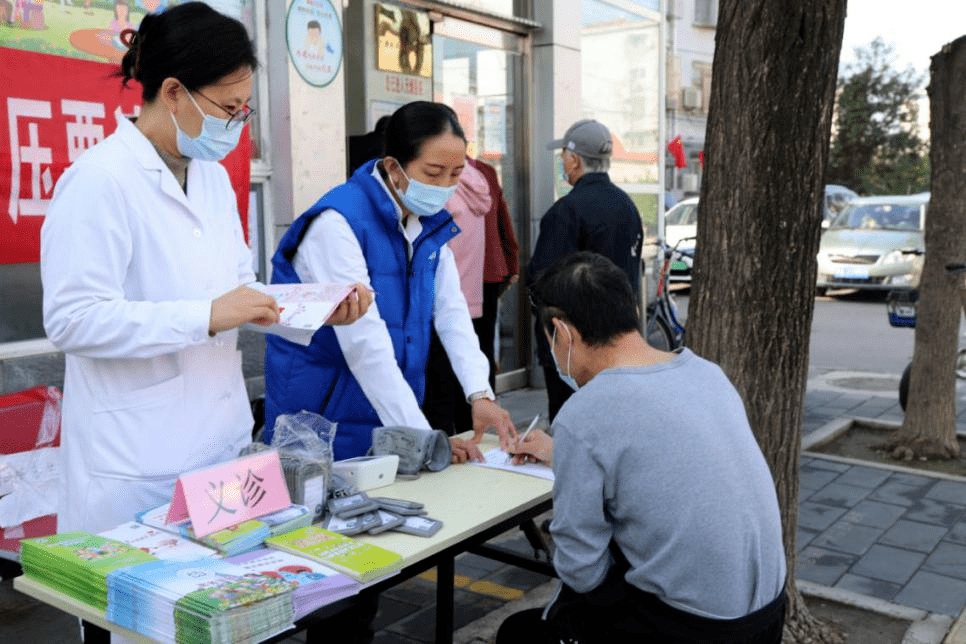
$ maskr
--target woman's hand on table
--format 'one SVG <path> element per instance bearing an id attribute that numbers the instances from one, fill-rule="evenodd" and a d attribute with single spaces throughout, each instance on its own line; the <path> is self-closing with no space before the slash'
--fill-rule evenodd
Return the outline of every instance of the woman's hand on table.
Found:
<path id="1" fill-rule="evenodd" d="M 209 325 L 209 335 L 214 335 L 220 332 L 232 329 L 249 322 L 264 326 L 268 326 L 279 321 L 279 312 L 276 300 L 271 296 L 246 286 L 239 286 L 215 299 L 211 305 Z"/>
<path id="2" fill-rule="evenodd" d="M 325 324 L 330 326 L 351 324 L 366 314 L 373 300 L 374 293 L 369 288 L 362 284 L 356 284 L 354 285 L 352 290 L 333 312 L 326 321 Z"/>
<path id="3" fill-rule="evenodd" d="M 518 436 L 516 429 L 510 418 L 509 413 L 494 402 L 485 398 L 472 401 L 472 415 L 474 436 L 473 443 L 479 443 L 487 428 L 492 427 L 496 430 L 499 436 L 501 449 L 507 451 L 512 443 L 517 440 Z"/>
<path id="4" fill-rule="evenodd" d="M 471 460 L 475 461 L 484 462 L 483 456 L 476 444 L 472 441 L 454 437 L 450 437 L 450 442 L 452 450 L 452 464 L 463 463 Z"/>
<path id="5" fill-rule="evenodd" d="M 513 456 L 511 461 L 515 464 L 522 464 L 526 462 L 539 462 L 548 465 L 552 465 L 553 447 L 553 438 L 541 430 L 535 429 L 528 434 L 523 441 L 518 441 L 512 445 L 509 451 Z"/>

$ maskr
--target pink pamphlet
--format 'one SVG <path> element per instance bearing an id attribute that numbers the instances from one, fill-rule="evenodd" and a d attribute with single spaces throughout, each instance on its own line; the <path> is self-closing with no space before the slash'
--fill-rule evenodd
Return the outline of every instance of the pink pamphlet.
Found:
<path id="1" fill-rule="evenodd" d="M 167 518 L 167 523 L 190 519 L 195 536 L 201 537 L 289 506 L 291 502 L 277 452 L 273 450 L 258 453 L 215 466 L 181 475 L 176 482 L 174 495 Z"/>

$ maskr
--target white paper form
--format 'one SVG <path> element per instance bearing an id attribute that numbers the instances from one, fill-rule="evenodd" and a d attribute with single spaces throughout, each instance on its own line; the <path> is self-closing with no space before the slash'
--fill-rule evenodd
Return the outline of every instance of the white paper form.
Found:
<path id="1" fill-rule="evenodd" d="M 555 477 L 551 467 L 540 463 L 526 463 L 517 465 L 512 463 L 508 458 L 508 454 L 499 448 L 494 448 L 482 454 L 486 462 L 482 463 L 473 461 L 475 465 L 533 476 L 553 481 Z"/>
<path id="2" fill-rule="evenodd" d="M 246 323 L 243 328 L 263 333 L 274 334 L 307 347 L 313 335 L 325 322 L 338 306 L 351 292 L 353 285 L 328 283 L 290 284 L 278 284 L 266 285 L 254 283 L 249 286 L 275 298 L 279 308 L 279 322 L 268 326 Z"/>

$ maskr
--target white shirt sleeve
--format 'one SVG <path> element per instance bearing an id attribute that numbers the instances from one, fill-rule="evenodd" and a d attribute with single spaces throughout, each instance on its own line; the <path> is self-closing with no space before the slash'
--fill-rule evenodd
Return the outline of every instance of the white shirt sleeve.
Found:
<path id="1" fill-rule="evenodd" d="M 124 282 L 133 254 L 133 244 L 125 215 L 128 210 L 121 197 L 125 190 L 106 172 L 90 165 L 73 167 L 61 177 L 41 230 L 41 273 L 43 288 L 44 327 L 49 339 L 62 351 L 90 358 L 152 358 L 208 341 L 211 300 L 134 301 L 125 299 Z M 180 280 L 181 276 L 158 275 L 158 279 Z"/>
<path id="2" fill-rule="evenodd" d="M 434 325 L 448 356 L 454 372 L 462 387 L 466 396 L 479 391 L 490 391 L 489 382 L 489 363 L 484 353 L 480 350 L 479 341 L 474 329 L 466 301 L 460 286 L 460 277 L 453 253 L 447 244 L 441 248 L 440 260 L 437 268 Z"/>
<path id="3" fill-rule="evenodd" d="M 332 327 L 350 370 L 385 426 L 398 425 L 427 429 L 431 428 L 419 406 L 416 397 L 398 365 L 388 330 L 379 313 L 378 294 L 365 315 L 352 324 Z M 310 224 L 293 260 L 293 266 L 302 282 L 329 283 L 361 283 L 371 287 L 367 265 L 357 238 L 343 216 L 335 210 L 326 209 Z"/>

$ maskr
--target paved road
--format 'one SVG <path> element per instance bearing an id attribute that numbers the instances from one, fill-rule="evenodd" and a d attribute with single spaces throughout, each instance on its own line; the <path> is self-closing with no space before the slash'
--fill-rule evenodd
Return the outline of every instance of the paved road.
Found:
<path id="1" fill-rule="evenodd" d="M 835 370 L 858 371 L 899 375 L 912 358 L 914 342 L 914 330 L 891 327 L 888 322 L 884 293 L 837 291 L 835 297 L 825 296 L 816 299 L 812 327 L 809 364 L 812 369 L 822 371 Z M 688 291 L 682 290 L 677 293 L 678 306 L 686 313 L 688 301 Z"/>

